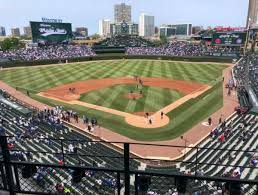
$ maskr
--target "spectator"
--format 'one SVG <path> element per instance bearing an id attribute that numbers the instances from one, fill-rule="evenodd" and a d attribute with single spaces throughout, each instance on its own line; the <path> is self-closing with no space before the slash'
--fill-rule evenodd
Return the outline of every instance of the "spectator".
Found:
<path id="1" fill-rule="evenodd" d="M 29 61 L 45 60 L 54 59 L 61 59 L 73 58 L 91 56 L 95 56 L 96 54 L 89 48 L 85 46 L 69 45 L 58 45 L 54 46 L 40 47 L 28 49 L 24 48 L 18 49 L 16 50 L 0 51 L 0 58 L 12 60 Z"/>

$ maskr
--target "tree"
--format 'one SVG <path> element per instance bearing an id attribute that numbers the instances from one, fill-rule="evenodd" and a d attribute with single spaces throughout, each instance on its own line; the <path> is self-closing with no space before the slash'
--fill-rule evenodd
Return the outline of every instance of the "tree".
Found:
<path id="1" fill-rule="evenodd" d="M 160 39 L 162 45 L 169 43 L 168 42 L 168 40 L 166 36 L 161 36 Z"/>
<path id="2" fill-rule="evenodd" d="M 25 35 L 21 35 L 20 38 L 20 40 L 31 40 L 33 38 L 31 36 Z"/>
<path id="3" fill-rule="evenodd" d="M 156 47 L 159 47 L 168 43 L 167 37 L 165 36 L 161 36 L 159 40 L 154 40 L 153 42 Z"/>
<path id="4" fill-rule="evenodd" d="M 22 45 L 19 39 L 14 37 L 10 38 L 8 38 L 4 39 L 1 43 L 0 41 L 0 46 L 1 50 L 2 50 L 6 51 L 4 50 L 15 49 L 20 48 Z"/>
<path id="5" fill-rule="evenodd" d="M 96 34 L 93 34 L 91 37 L 92 40 L 95 40 L 100 39 L 100 35 Z"/>

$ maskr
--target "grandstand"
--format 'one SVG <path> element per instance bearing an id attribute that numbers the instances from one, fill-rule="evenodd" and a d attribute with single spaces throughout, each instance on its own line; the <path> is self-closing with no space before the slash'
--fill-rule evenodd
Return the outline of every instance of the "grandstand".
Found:
<path id="1" fill-rule="evenodd" d="M 258 113 L 258 91 L 257 86 L 258 88 L 257 79 L 257 56 L 254 54 L 243 57 L 241 60 L 234 69 L 235 78 L 241 87 L 238 94 L 239 95 L 240 105 L 252 110 L 250 111 L 256 114 Z"/>

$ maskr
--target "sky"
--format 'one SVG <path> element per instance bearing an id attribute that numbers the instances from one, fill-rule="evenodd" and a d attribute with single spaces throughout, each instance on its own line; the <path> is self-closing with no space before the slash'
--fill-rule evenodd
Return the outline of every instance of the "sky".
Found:
<path id="1" fill-rule="evenodd" d="M 150 14 L 155 16 L 155 25 L 159 26 L 163 24 L 191 23 L 194 25 L 200 25 L 205 27 L 210 26 L 220 26 L 245 27 L 248 7 L 248 0 L 119 0 L 39 0 L 0 0 L 0 26 L 4 26 L 9 34 L 12 27 L 20 27 L 29 26 L 29 21 L 41 21 L 42 17 L 59 19 L 63 19 L 63 22 L 71 22 L 73 28 L 83 26 L 89 28 L 89 35 L 98 32 L 98 21 L 101 19 L 109 19 L 114 20 L 113 11 L 114 4 L 124 2 L 132 6 L 132 17 L 134 22 L 139 23 L 139 16 L 142 12 Z M 22 28 L 21 33 L 24 32 Z"/>

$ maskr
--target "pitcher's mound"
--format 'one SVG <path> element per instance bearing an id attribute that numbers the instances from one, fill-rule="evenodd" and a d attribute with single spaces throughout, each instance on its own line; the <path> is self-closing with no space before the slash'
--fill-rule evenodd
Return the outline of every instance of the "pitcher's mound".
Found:
<path id="1" fill-rule="evenodd" d="M 143 95 L 139 93 L 127 93 L 125 96 L 126 99 L 139 99 L 143 97 Z"/>

